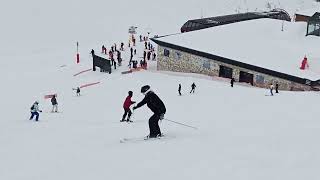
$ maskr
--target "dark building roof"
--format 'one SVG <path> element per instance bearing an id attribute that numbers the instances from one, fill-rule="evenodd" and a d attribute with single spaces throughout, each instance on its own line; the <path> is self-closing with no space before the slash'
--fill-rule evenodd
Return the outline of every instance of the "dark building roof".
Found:
<path id="1" fill-rule="evenodd" d="M 251 12 L 235 14 L 214 17 L 208 18 L 196 19 L 187 21 L 181 28 L 181 32 L 186 32 L 198 30 L 227 24 L 244 21 L 263 18 L 267 18 L 278 19 L 287 21 L 291 21 L 291 19 L 289 15 L 286 11 L 280 9 L 276 9 L 269 12 Z"/>
<path id="2" fill-rule="evenodd" d="M 283 73 L 268 69 L 252 65 L 227 58 L 204 52 L 184 47 L 169 43 L 165 42 L 152 38 L 151 40 L 157 44 L 159 45 L 188 53 L 192 54 L 209 59 L 232 65 L 246 69 L 265 74 L 283 79 L 297 83 L 312 86 L 310 87 L 320 86 L 320 80 L 316 81 L 311 81 L 311 80 Z"/>

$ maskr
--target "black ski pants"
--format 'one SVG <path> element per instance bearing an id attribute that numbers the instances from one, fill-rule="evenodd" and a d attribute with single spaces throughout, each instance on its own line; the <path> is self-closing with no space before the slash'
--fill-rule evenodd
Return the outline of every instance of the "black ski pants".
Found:
<path id="1" fill-rule="evenodd" d="M 160 119 L 160 115 L 156 114 L 154 114 L 150 117 L 149 122 L 149 127 L 150 133 L 149 135 L 152 139 L 152 137 L 156 137 L 157 135 L 161 135 L 160 127 L 159 127 L 158 123 Z"/>
<path id="2" fill-rule="evenodd" d="M 128 113 L 128 117 L 127 120 L 130 120 L 130 118 L 132 114 L 131 110 L 129 109 L 131 108 L 126 109 L 125 107 L 124 109 L 124 113 L 122 119 L 122 121 L 124 121 Z"/>

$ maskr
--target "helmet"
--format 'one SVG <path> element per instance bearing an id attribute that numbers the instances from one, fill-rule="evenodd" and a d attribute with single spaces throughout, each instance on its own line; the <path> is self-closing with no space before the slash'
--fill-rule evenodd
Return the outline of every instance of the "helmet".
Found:
<path id="1" fill-rule="evenodd" d="M 39 104 L 39 101 L 35 101 L 35 104 Z"/>
<path id="2" fill-rule="evenodd" d="M 129 96 L 132 96 L 134 94 L 132 93 L 134 92 L 130 91 L 128 92 Z"/>
<path id="3" fill-rule="evenodd" d="M 150 88 L 150 86 L 148 85 L 144 85 L 146 86 L 141 87 L 141 93 L 143 93 L 147 92 Z"/>

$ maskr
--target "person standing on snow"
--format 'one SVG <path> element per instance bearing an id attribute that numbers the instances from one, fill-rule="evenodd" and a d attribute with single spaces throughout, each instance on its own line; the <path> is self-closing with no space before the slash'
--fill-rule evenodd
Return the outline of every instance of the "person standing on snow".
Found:
<path id="1" fill-rule="evenodd" d="M 150 60 L 151 58 L 151 51 L 148 51 L 147 56 L 147 60 Z"/>
<path id="2" fill-rule="evenodd" d="M 116 61 L 113 61 L 114 68 L 116 71 L 116 65 L 117 65 Z"/>
<path id="3" fill-rule="evenodd" d="M 120 67 L 122 59 L 121 57 L 121 53 L 118 49 L 117 54 L 117 58 L 118 64 Z"/>
<path id="4" fill-rule="evenodd" d="M 230 85 L 231 83 L 231 87 L 233 87 L 235 80 L 234 78 L 231 78 Z"/>
<path id="5" fill-rule="evenodd" d="M 76 91 L 76 95 L 79 96 L 80 96 L 80 87 L 77 87 Z"/>
<path id="6" fill-rule="evenodd" d="M 130 51 L 130 55 L 133 56 L 133 48 L 131 46 Z"/>
<path id="7" fill-rule="evenodd" d="M 178 92 L 181 97 L 181 84 L 179 84 L 178 91 Z"/>
<path id="8" fill-rule="evenodd" d="M 195 88 L 196 86 L 194 82 L 193 82 L 191 86 L 192 89 L 191 89 L 190 93 L 194 93 L 195 92 Z"/>
<path id="9" fill-rule="evenodd" d="M 51 101 L 53 108 L 52 106 L 52 111 L 50 112 L 58 112 L 58 104 L 56 99 L 56 95 L 53 95 L 51 99 Z"/>
<path id="10" fill-rule="evenodd" d="M 155 61 L 156 59 L 156 53 L 153 53 L 153 57 L 152 60 Z"/>
<path id="11" fill-rule="evenodd" d="M 277 83 L 276 82 L 275 89 L 276 93 L 279 93 L 278 88 L 279 88 L 279 84 Z"/>
<path id="12" fill-rule="evenodd" d="M 269 87 L 271 96 L 273 96 L 273 93 L 274 85 L 271 83 Z"/>
<path id="13" fill-rule="evenodd" d="M 122 41 L 121 44 L 120 50 L 123 51 L 124 51 L 124 43 Z"/>
<path id="14" fill-rule="evenodd" d="M 30 110 L 31 114 L 31 118 L 30 116 L 29 120 L 32 120 L 34 116 L 36 116 L 36 120 L 34 121 L 38 121 L 39 117 L 39 112 L 42 112 L 42 110 L 39 110 L 39 102 L 37 101 L 35 101 L 33 105 L 31 107 L 31 112 Z"/>
<path id="15" fill-rule="evenodd" d="M 146 59 L 147 54 L 145 50 L 143 53 L 143 60 L 147 60 Z"/>
<path id="16" fill-rule="evenodd" d="M 130 119 L 130 118 L 132 114 L 131 109 L 130 111 L 130 107 L 131 105 L 137 103 L 133 101 L 131 101 L 132 95 L 133 97 L 133 93 L 134 92 L 130 91 L 129 90 L 128 95 L 125 100 L 123 105 L 124 111 L 124 113 L 121 121 L 119 122 L 125 122 L 123 121 L 132 122 Z M 127 115 L 128 114 L 127 120 L 125 120 Z"/>
<path id="17" fill-rule="evenodd" d="M 94 57 L 95 53 L 96 52 L 92 49 L 90 53 L 91 53 L 92 57 Z"/>
<path id="18" fill-rule="evenodd" d="M 110 50 L 109 53 L 109 58 L 111 61 L 111 67 L 113 65 L 115 61 L 114 62 L 113 51 Z"/>
<path id="19" fill-rule="evenodd" d="M 149 85 L 146 85 L 141 88 L 141 93 L 145 95 L 144 99 L 135 106 L 134 105 L 133 110 L 137 109 L 146 104 L 154 114 L 150 117 L 149 122 L 149 128 L 150 132 L 148 136 L 145 138 L 154 138 L 162 136 L 160 128 L 158 124 L 159 120 L 160 120 L 164 119 L 164 115 L 166 112 L 166 108 L 164 104 L 160 98 L 151 90 Z"/>

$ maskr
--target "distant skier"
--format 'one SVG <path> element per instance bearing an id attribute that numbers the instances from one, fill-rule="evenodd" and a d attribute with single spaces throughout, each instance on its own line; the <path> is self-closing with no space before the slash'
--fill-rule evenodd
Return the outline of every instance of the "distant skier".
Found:
<path id="1" fill-rule="evenodd" d="M 279 93 L 278 88 L 279 90 L 279 85 L 280 84 L 276 83 L 275 88 L 276 93 Z"/>
<path id="2" fill-rule="evenodd" d="M 104 45 L 102 47 L 102 53 L 105 54 L 106 54 L 106 49 Z"/>
<path id="3" fill-rule="evenodd" d="M 39 112 L 42 112 L 42 110 L 39 110 L 39 102 L 37 101 L 35 101 L 33 105 L 32 105 L 30 109 L 32 110 L 30 110 L 31 114 L 31 118 L 30 116 L 29 120 L 32 120 L 34 116 L 36 116 L 36 120 L 34 121 L 38 121 L 39 117 Z"/>
<path id="4" fill-rule="evenodd" d="M 133 93 L 134 92 L 130 91 L 129 90 L 128 95 L 125 100 L 123 105 L 124 111 L 124 113 L 121 121 L 119 122 L 125 122 L 123 121 L 132 122 L 130 119 L 130 118 L 132 114 L 131 109 L 130 111 L 130 107 L 131 105 L 137 103 L 133 101 L 131 101 L 132 95 L 133 97 Z M 127 120 L 125 120 L 127 115 L 128 115 Z"/>
<path id="5" fill-rule="evenodd" d="M 155 61 L 156 59 L 156 53 L 153 53 L 153 57 L 152 60 Z"/>
<path id="6" fill-rule="evenodd" d="M 191 86 L 192 89 L 191 89 L 190 93 L 194 93 L 195 91 L 196 86 L 194 82 L 193 82 Z"/>
<path id="7" fill-rule="evenodd" d="M 113 51 L 110 50 L 109 53 L 109 58 L 111 61 L 111 67 L 113 65 L 115 61 L 114 62 Z"/>
<path id="8" fill-rule="evenodd" d="M 76 95 L 79 96 L 80 96 L 80 87 L 77 87 L 76 91 Z"/>
<path id="9" fill-rule="evenodd" d="M 132 41 L 134 47 L 136 43 L 136 40 L 133 36 Z"/>
<path id="10" fill-rule="evenodd" d="M 147 59 L 150 60 L 151 58 L 151 51 L 148 51 L 147 55 Z"/>
<path id="11" fill-rule="evenodd" d="M 120 50 L 123 51 L 124 51 L 124 43 L 122 41 L 121 44 Z"/>
<path id="12" fill-rule="evenodd" d="M 130 51 L 130 55 L 133 56 L 133 48 L 131 46 Z"/>
<path id="13" fill-rule="evenodd" d="M 178 91 L 178 92 L 181 97 L 181 84 L 179 84 Z"/>
<path id="14" fill-rule="evenodd" d="M 143 100 L 135 106 L 134 105 L 133 110 L 137 109 L 146 104 L 154 114 L 150 117 L 149 122 L 149 128 L 150 132 L 148 136 L 145 138 L 154 138 L 162 136 L 162 134 L 160 128 L 158 124 L 158 121 L 164 119 L 164 115 L 166 112 L 166 108 L 164 104 L 160 98 L 151 90 L 149 85 L 146 85 L 141 88 L 141 94 L 142 92 L 145 96 Z"/>
<path id="15" fill-rule="evenodd" d="M 134 49 L 134 55 L 136 55 L 136 49 Z"/>
<path id="16" fill-rule="evenodd" d="M 116 71 L 116 63 L 117 65 L 116 61 L 113 62 L 114 68 Z"/>
<path id="17" fill-rule="evenodd" d="M 122 62 L 121 53 L 118 49 L 117 53 L 117 57 L 118 65 L 121 66 L 121 60 Z"/>
<path id="18" fill-rule="evenodd" d="M 114 46 L 111 46 L 111 52 L 114 52 Z"/>
<path id="19" fill-rule="evenodd" d="M 146 59 L 147 54 L 145 50 L 143 53 L 143 59 L 146 60 Z"/>
<path id="20" fill-rule="evenodd" d="M 90 53 L 91 53 L 92 57 L 94 57 L 95 53 L 96 52 L 92 49 Z"/>
<path id="21" fill-rule="evenodd" d="M 143 60 L 140 60 L 140 67 L 143 67 L 144 65 Z"/>
<path id="22" fill-rule="evenodd" d="M 76 91 L 76 96 L 80 96 L 80 87 L 76 87 L 78 88 L 71 88 Z"/>
<path id="23" fill-rule="evenodd" d="M 231 83 L 231 87 L 233 87 L 235 80 L 234 78 L 231 78 L 230 85 Z"/>
<path id="24" fill-rule="evenodd" d="M 50 112 L 58 112 L 58 104 L 56 99 L 56 95 L 53 95 L 51 99 L 51 101 L 53 108 L 52 106 L 52 111 Z"/>
<path id="25" fill-rule="evenodd" d="M 273 93 L 274 85 L 271 83 L 269 87 L 271 96 L 273 96 Z"/>

